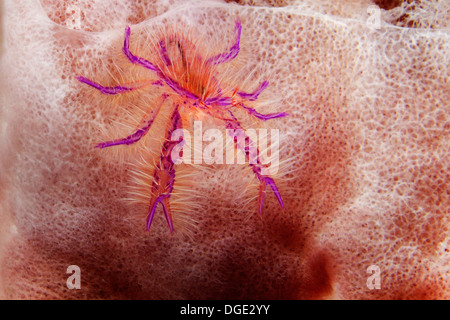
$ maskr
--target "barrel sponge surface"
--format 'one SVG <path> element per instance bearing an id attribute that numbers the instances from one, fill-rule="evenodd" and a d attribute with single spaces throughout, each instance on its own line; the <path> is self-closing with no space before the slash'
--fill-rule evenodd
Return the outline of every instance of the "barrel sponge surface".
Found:
<path id="1" fill-rule="evenodd" d="M 2 14 L 3 45 L 1 53 L 0 164 L 0 297 L 8 299 L 122 299 L 450 299 L 449 184 L 450 120 L 448 1 L 422 1 L 414 7 L 409 1 L 378 12 L 371 1 L 164 1 L 108 1 L 4 0 Z M 181 232 L 170 235 L 159 207 L 149 234 L 136 208 L 123 201 L 127 194 L 130 167 L 120 154 L 103 153 L 93 147 L 123 114 L 122 109 L 110 110 L 109 99 L 77 82 L 74 76 L 83 75 L 109 85 L 128 68 L 121 53 L 125 25 L 131 25 L 134 38 L 142 47 L 151 31 L 171 24 L 189 26 L 192 37 L 202 37 L 212 53 L 226 50 L 238 16 L 242 24 L 242 44 L 236 64 L 255 71 L 255 77 L 271 82 L 265 93 L 266 110 L 286 111 L 290 115 L 273 123 L 283 137 L 280 158 L 287 170 L 279 178 L 286 209 L 283 214 L 273 194 L 267 193 L 262 220 L 257 217 L 251 175 L 240 166 L 199 166 L 188 170 L 196 177 L 190 188 L 198 209 L 191 216 L 197 227 L 187 236 Z M 77 264 L 81 270 L 81 290 L 68 290 L 66 268 Z M 379 267 L 381 288 L 370 290 L 366 283 L 373 265 Z"/>

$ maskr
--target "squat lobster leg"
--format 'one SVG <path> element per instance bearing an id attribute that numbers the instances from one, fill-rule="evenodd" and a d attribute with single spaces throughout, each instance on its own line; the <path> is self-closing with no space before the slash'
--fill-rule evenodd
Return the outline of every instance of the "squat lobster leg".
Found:
<path id="1" fill-rule="evenodd" d="M 283 211 L 285 210 L 284 204 L 282 200 L 281 195 L 273 179 L 267 176 L 261 176 L 262 180 L 260 179 L 259 203 L 259 215 L 261 216 L 264 199 L 265 191 L 265 190 L 268 184 L 269 185 L 274 193 Z"/>
<path id="2" fill-rule="evenodd" d="M 257 100 L 258 97 L 261 93 L 269 84 L 270 83 L 266 80 L 261 83 L 258 89 L 251 93 L 241 92 L 243 91 L 238 91 L 237 94 L 243 98 L 248 100 L 251 101 Z"/>
<path id="3" fill-rule="evenodd" d="M 130 38 L 131 30 L 129 26 L 127 26 L 125 30 L 125 34 L 124 45 L 122 50 L 125 55 L 131 63 L 136 64 L 138 64 L 150 70 L 154 71 L 159 72 L 159 69 L 153 64 L 149 61 L 143 58 L 134 55 L 130 52 L 129 47 Z"/>
<path id="4" fill-rule="evenodd" d="M 242 28 L 240 20 L 236 20 L 235 27 L 235 42 L 233 46 L 229 49 L 229 52 L 219 54 L 215 56 L 208 59 L 207 62 L 209 64 L 219 64 L 231 61 L 232 60 L 237 56 L 240 50 L 240 46 L 239 48 L 240 42 L 241 32 Z"/>
<path id="5" fill-rule="evenodd" d="M 242 135 L 239 137 L 233 133 L 234 142 L 237 148 L 244 152 L 246 159 L 250 164 L 252 168 L 254 173 L 260 182 L 259 196 L 258 203 L 258 213 L 261 217 L 265 195 L 265 191 L 268 184 L 274 193 L 281 207 L 284 211 L 285 207 L 279 191 L 273 179 L 269 176 L 265 175 L 261 172 L 264 165 L 262 163 L 259 155 L 260 153 L 258 149 L 256 148 L 254 143 L 249 136 L 244 133 L 243 129 L 238 121 L 230 110 L 229 113 L 233 120 L 227 120 L 227 128 L 232 129 L 241 133 Z M 242 146 L 242 141 L 244 143 Z"/>
<path id="6" fill-rule="evenodd" d="M 266 121 L 272 119 L 283 117 L 287 116 L 288 114 L 289 113 L 283 112 L 266 114 L 262 114 L 258 112 L 254 109 L 246 106 L 242 103 L 239 103 L 238 105 L 243 108 L 250 114 L 261 120 Z"/>
<path id="7" fill-rule="evenodd" d="M 246 106 L 243 102 L 237 102 L 233 101 L 233 106 L 237 107 L 241 107 L 247 111 L 250 114 L 261 120 L 266 121 L 272 119 L 283 117 L 289 115 L 285 112 L 274 113 L 268 114 L 262 114 L 258 112 L 254 109 Z M 249 101 L 253 101 L 257 100 L 262 91 L 268 86 L 269 82 L 264 80 L 260 85 L 258 89 L 251 93 L 247 93 L 242 91 L 235 91 L 240 97 Z"/>
<path id="8" fill-rule="evenodd" d="M 163 100 L 155 111 L 149 119 L 145 121 L 145 124 L 132 134 L 122 139 L 118 139 L 97 144 L 94 148 L 98 148 L 102 149 L 108 147 L 119 145 L 129 145 L 133 144 L 137 142 L 144 136 L 145 136 L 150 129 L 160 110 L 163 103 L 166 98 L 163 94 Z"/>
<path id="9" fill-rule="evenodd" d="M 160 52 L 162 56 L 162 58 L 166 66 L 170 66 L 171 65 L 171 61 L 169 57 L 168 57 L 166 45 L 164 40 L 161 40 L 159 43 L 160 48 Z"/>
<path id="10" fill-rule="evenodd" d="M 76 79 L 81 82 L 86 84 L 98 90 L 102 93 L 108 95 L 113 95 L 120 94 L 140 89 L 149 86 L 150 84 L 154 86 L 161 86 L 162 84 L 160 80 L 150 82 L 148 81 L 140 81 L 145 83 L 144 84 L 133 86 L 125 86 L 121 85 L 109 87 L 100 85 L 100 84 L 86 78 L 82 76 L 77 76 Z M 137 81 L 136 83 L 133 84 L 137 84 Z"/>
<path id="11" fill-rule="evenodd" d="M 113 95 L 122 93 L 130 91 L 137 89 L 138 88 L 130 87 L 122 86 L 122 85 L 111 87 L 107 87 L 103 86 L 84 77 L 80 76 L 79 75 L 76 79 L 81 82 L 87 84 L 92 87 L 93 87 L 101 92 L 101 93 L 106 94 Z"/>
<path id="12" fill-rule="evenodd" d="M 178 106 L 175 106 L 175 109 L 172 114 L 166 133 L 166 140 L 163 145 L 160 160 L 155 169 L 153 179 L 154 177 L 151 193 L 151 200 L 149 206 L 149 212 L 147 218 L 147 232 L 151 225 L 156 208 L 159 202 L 161 204 L 171 233 L 173 233 L 173 224 L 170 209 L 169 197 L 170 198 L 174 187 L 175 177 L 175 172 L 174 165 L 175 161 L 172 157 L 172 151 L 175 146 L 183 142 L 183 138 L 182 136 L 176 141 L 171 141 L 170 138 L 175 130 L 182 128 L 182 124 L 181 117 L 179 113 Z"/>
<path id="13" fill-rule="evenodd" d="M 170 211 L 170 207 L 169 198 L 170 196 L 166 195 L 162 195 L 154 199 L 151 200 L 149 207 L 149 213 L 146 219 L 146 231 L 149 231 L 150 227 L 152 223 L 153 219 L 158 203 L 161 203 L 165 217 L 169 227 L 171 234 L 173 233 L 173 223 Z"/>

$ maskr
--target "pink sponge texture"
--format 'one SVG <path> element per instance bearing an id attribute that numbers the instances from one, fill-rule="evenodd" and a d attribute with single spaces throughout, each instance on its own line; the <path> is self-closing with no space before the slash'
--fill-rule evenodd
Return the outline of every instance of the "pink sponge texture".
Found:
<path id="1" fill-rule="evenodd" d="M 449 64 L 448 1 L 421 1 L 420 5 L 401 4 L 391 10 L 377 9 L 371 1 L 247 1 L 242 3 L 219 1 L 104 1 L 8 0 L 3 2 L 3 45 L 1 50 L 0 167 L 0 297 L 10 299 L 50 298 L 57 299 L 99 298 L 170 299 L 317 299 L 385 299 L 450 298 L 449 199 Z M 107 98 L 87 94 L 75 75 L 93 76 L 104 83 L 120 75 L 118 62 L 125 25 L 139 30 L 141 45 L 145 45 L 145 31 L 181 22 L 192 27 L 193 33 L 226 48 L 236 16 L 242 20 L 242 47 L 236 67 L 250 68 L 258 79 L 268 76 L 267 109 L 288 112 L 290 116 L 277 123 L 284 138 L 280 160 L 287 159 L 283 191 L 286 213 L 280 212 L 275 197 L 268 193 L 263 218 L 258 219 L 255 208 L 243 194 L 249 191 L 252 177 L 239 166 L 195 167 L 195 182 L 191 187 L 196 195 L 193 217 L 197 226 L 189 236 L 179 232 L 170 237 L 162 214 L 155 218 L 150 233 L 146 233 L 142 220 L 125 201 L 130 169 L 125 158 L 104 155 L 92 147 L 103 139 L 99 131 L 107 131 L 122 111 L 108 109 Z M 66 286 L 68 265 L 81 267 L 81 290 L 69 290 Z M 380 267 L 381 290 L 369 290 L 366 284 L 368 266 Z"/>

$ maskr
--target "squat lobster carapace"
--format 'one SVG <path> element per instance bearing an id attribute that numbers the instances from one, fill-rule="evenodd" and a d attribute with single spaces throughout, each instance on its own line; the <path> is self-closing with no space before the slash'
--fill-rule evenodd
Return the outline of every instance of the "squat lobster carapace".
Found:
<path id="1" fill-rule="evenodd" d="M 210 57 L 203 57 L 196 45 L 181 33 L 165 34 L 151 44 L 152 61 L 136 55 L 130 49 L 131 28 L 126 26 L 122 52 L 131 64 L 147 69 L 149 78 L 145 82 L 139 81 L 125 85 L 104 86 L 82 76 L 76 77 L 79 81 L 94 88 L 104 95 L 116 95 L 153 88 L 160 91 L 160 101 L 148 107 L 153 112 L 148 112 L 137 129 L 126 137 L 100 143 L 95 146 L 100 149 L 121 145 L 133 145 L 139 143 L 148 132 L 159 115 L 163 104 L 171 105 L 166 114 L 167 122 L 164 129 L 164 140 L 152 174 L 145 174 L 149 203 L 146 227 L 149 231 L 158 203 L 162 206 L 171 234 L 174 229 L 169 201 L 174 188 L 175 178 L 175 160 L 171 158 L 172 149 L 178 144 L 183 142 L 183 136 L 176 141 L 170 141 L 173 131 L 183 128 L 183 119 L 189 119 L 200 112 L 224 122 L 227 129 L 243 131 L 243 126 L 231 109 L 239 109 L 244 111 L 250 116 L 264 121 L 287 116 L 285 112 L 263 114 L 257 111 L 255 107 L 259 96 L 269 85 L 269 81 L 264 81 L 256 86 L 253 92 L 240 91 L 238 86 L 226 81 L 221 75 L 218 66 L 236 58 L 240 50 L 242 23 L 237 19 L 234 30 L 234 42 L 227 52 L 217 54 Z M 238 137 L 234 136 L 235 147 L 243 152 L 253 172 L 260 184 L 258 206 L 258 214 L 261 215 L 267 186 L 273 191 L 283 211 L 284 203 L 273 178 L 264 172 L 265 165 L 261 158 L 260 151 L 256 150 L 255 161 L 248 161 L 250 157 L 250 147 L 253 143 L 249 136 L 244 134 L 244 143 L 239 143 Z"/>

